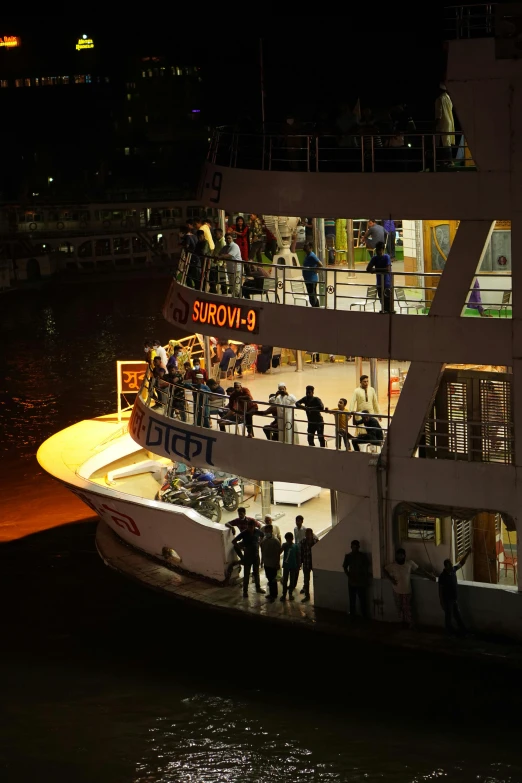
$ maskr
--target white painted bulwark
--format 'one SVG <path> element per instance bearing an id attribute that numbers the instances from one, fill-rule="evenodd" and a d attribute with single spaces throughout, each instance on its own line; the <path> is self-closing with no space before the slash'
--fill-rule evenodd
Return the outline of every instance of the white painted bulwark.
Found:
<path id="1" fill-rule="evenodd" d="M 162 560 L 164 547 L 174 550 L 180 558 L 179 566 L 186 571 L 221 582 L 225 581 L 230 563 L 235 560 L 231 539 L 231 531 L 223 525 L 215 524 L 191 509 L 183 509 L 138 495 L 132 495 L 101 484 L 92 480 L 93 474 L 114 464 L 115 460 L 127 457 L 140 450 L 140 446 L 133 441 L 126 432 L 127 424 L 121 425 L 114 416 L 96 420 L 80 422 L 52 436 L 40 446 L 37 456 L 40 465 L 63 484 L 118 534 L 127 544 Z"/>
<path id="2" fill-rule="evenodd" d="M 451 219 L 485 219 L 500 215 L 510 218 L 510 171 L 472 171 L 464 173 L 449 172 L 375 173 L 309 173 L 251 170 L 218 166 L 207 162 L 203 176 L 204 189 L 201 197 L 205 198 L 215 177 L 221 175 L 221 190 L 219 201 L 211 205 L 220 207 L 239 202 L 243 211 L 264 214 L 330 216 L 341 212 L 350 215 L 399 215 L 404 219 L 424 219 L 435 216 Z"/>
<path id="3" fill-rule="evenodd" d="M 389 316 L 368 312 L 328 310 L 255 301 L 254 305 L 257 315 L 257 331 L 253 334 L 245 330 L 237 331 L 225 326 L 198 322 L 197 331 L 207 335 L 246 340 L 250 339 L 268 345 L 282 345 L 308 351 L 311 345 L 319 352 L 350 356 L 368 356 L 401 360 L 437 362 L 511 364 L 511 322 L 507 319 L 481 319 L 461 318 L 460 314 L 416 317 L 412 330 L 412 316 Z M 196 327 L 193 317 L 195 303 L 203 301 L 234 308 L 245 304 L 245 300 L 238 300 L 208 293 L 201 293 L 174 282 L 171 286 L 162 312 L 167 321 L 192 334 Z M 467 298 L 467 290 L 460 303 L 461 310 Z M 470 274 L 469 287 L 473 284 L 474 272 Z"/>

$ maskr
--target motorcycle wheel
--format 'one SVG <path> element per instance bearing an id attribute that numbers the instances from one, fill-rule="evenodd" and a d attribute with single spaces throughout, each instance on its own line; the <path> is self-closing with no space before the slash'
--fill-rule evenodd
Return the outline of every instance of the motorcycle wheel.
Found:
<path id="1" fill-rule="evenodd" d="M 223 493 L 223 504 L 224 508 L 228 511 L 234 511 L 238 508 L 239 502 L 238 494 L 232 489 L 226 489 Z"/>
<path id="2" fill-rule="evenodd" d="M 212 501 L 203 501 L 197 506 L 197 510 L 204 516 L 212 521 L 216 523 L 220 522 L 222 513 L 221 508 L 219 504 Z"/>

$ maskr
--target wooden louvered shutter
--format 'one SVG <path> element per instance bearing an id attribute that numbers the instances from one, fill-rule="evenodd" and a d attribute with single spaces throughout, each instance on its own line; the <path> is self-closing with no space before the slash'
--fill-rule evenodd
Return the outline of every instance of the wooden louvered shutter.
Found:
<path id="1" fill-rule="evenodd" d="M 476 438 L 480 443 L 482 454 L 476 458 L 486 462 L 514 463 L 512 422 L 512 411 L 511 385 L 507 380 L 487 378 L 480 378 L 479 385 L 480 436 Z"/>

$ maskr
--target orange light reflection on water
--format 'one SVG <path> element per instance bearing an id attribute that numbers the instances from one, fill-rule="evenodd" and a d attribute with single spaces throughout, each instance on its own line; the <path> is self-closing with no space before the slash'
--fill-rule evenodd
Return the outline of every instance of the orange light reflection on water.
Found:
<path id="1" fill-rule="evenodd" d="M 20 460 L 18 470 L 12 469 L 3 473 L 2 488 L 0 495 L 0 543 L 4 543 L 53 528 L 94 517 L 92 511 L 58 482 L 54 480 L 33 464 L 25 464 Z"/>

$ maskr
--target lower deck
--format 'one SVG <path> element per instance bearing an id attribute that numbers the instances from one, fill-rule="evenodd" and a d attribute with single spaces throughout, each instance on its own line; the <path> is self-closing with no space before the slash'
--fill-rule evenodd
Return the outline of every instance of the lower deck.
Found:
<path id="1" fill-rule="evenodd" d="M 522 657 L 518 645 L 505 645 L 471 636 L 457 639 L 445 637 L 439 630 L 428 627 L 420 631 L 403 629 L 398 623 L 367 622 L 351 623 L 346 613 L 331 611 L 314 607 L 312 603 L 302 603 L 299 596 L 292 602 L 268 602 L 251 587 L 248 598 L 243 599 L 241 586 L 220 587 L 178 573 L 126 545 L 105 523 L 99 521 L 96 538 L 96 546 L 106 565 L 125 576 L 139 582 L 144 586 L 179 599 L 197 603 L 202 607 L 270 621 L 287 624 L 340 638 L 345 643 L 351 643 L 360 638 L 379 644 L 459 657 L 477 657 L 485 655 L 505 665 L 522 666 Z M 298 590 L 303 582 L 300 576 Z M 261 586 L 267 586 L 262 577 Z"/>

